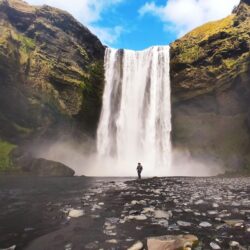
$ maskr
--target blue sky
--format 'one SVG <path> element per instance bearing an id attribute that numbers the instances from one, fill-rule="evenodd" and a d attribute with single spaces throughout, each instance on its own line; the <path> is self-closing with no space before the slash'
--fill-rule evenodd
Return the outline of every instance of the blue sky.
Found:
<path id="1" fill-rule="evenodd" d="M 183 35 L 194 28 L 204 23 L 222 18 L 230 14 L 234 6 L 238 4 L 240 0 L 147 0 L 57 0 L 26 0 L 29 4 L 40 5 L 45 4 L 60 8 L 69 12 L 82 23 L 98 36 L 104 44 L 114 48 L 123 48 L 137 50 L 141 50 L 154 45 L 166 45 Z"/>

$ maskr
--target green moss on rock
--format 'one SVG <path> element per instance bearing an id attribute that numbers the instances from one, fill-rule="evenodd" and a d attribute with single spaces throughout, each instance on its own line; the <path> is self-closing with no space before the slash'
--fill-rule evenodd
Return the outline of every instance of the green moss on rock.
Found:
<path id="1" fill-rule="evenodd" d="M 8 142 L 0 140 L 0 171 L 4 171 L 8 170 L 13 167 L 13 166 L 10 155 L 11 152 L 16 146 Z"/>

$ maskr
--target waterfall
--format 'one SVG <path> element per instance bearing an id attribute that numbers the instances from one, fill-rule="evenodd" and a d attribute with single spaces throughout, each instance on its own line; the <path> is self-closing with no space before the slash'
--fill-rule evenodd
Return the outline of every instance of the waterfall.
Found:
<path id="1" fill-rule="evenodd" d="M 98 154 L 101 158 L 101 164 L 114 164 L 113 168 L 113 175 L 135 175 L 137 162 L 141 162 L 144 167 L 143 174 L 148 176 L 161 175 L 165 176 L 169 174 L 171 163 L 171 142 L 170 138 L 171 130 L 171 104 L 170 99 L 169 46 L 161 46 L 157 47 L 152 47 L 143 51 L 119 50 L 107 48 L 105 55 L 105 76 L 106 82 L 103 97 L 103 105 L 97 135 L 97 148 Z M 114 161 L 110 163 L 108 159 Z"/>

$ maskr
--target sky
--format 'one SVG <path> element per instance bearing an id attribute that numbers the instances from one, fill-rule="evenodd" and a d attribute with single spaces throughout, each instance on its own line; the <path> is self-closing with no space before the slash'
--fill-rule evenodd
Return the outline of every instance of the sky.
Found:
<path id="1" fill-rule="evenodd" d="M 142 50 L 151 46 L 160 45 L 166 45 L 190 31 L 194 28 L 207 22 L 217 20 L 227 16 L 231 13 L 234 7 L 238 5 L 240 0 L 26 0 L 29 4 L 38 5 L 45 4 L 66 10 L 70 13 L 79 21 L 90 29 L 93 33 L 99 37 L 103 44 L 113 48 L 121 48 L 137 50 Z"/>

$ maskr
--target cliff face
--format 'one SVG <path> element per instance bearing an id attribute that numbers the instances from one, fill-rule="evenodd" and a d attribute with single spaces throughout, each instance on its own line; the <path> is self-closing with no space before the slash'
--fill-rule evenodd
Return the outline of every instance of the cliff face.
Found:
<path id="1" fill-rule="evenodd" d="M 104 83 L 103 61 L 105 49 L 98 38 L 66 12 L 47 6 L 35 7 L 27 4 L 21 0 L 0 0 L 0 171 L 8 169 L 12 164 L 10 153 L 18 145 L 24 145 L 27 140 L 29 142 L 36 138 L 55 136 L 59 126 L 70 129 L 77 127 L 82 131 L 95 132 L 100 111 L 102 91 Z"/>
<path id="2" fill-rule="evenodd" d="M 20 0 L 0 0 L 0 124 L 0 138 L 15 142 L 38 130 L 42 131 L 59 121 L 75 118 L 79 120 L 88 120 L 88 124 L 94 132 L 100 110 L 101 100 L 101 93 L 103 86 L 103 66 L 104 48 L 99 39 L 66 12 L 46 6 L 36 7 L 31 6 Z"/>
<path id="3" fill-rule="evenodd" d="M 174 147 L 181 148 L 188 148 L 193 155 L 198 158 L 208 157 L 216 161 L 222 161 L 229 168 L 236 168 L 241 167 L 250 168 L 250 112 L 249 110 L 250 100 L 250 5 L 249 0 L 244 0 L 240 4 L 233 12 L 230 16 L 222 20 L 206 24 L 192 31 L 171 45 L 171 76 L 173 111 L 173 137 Z"/>

